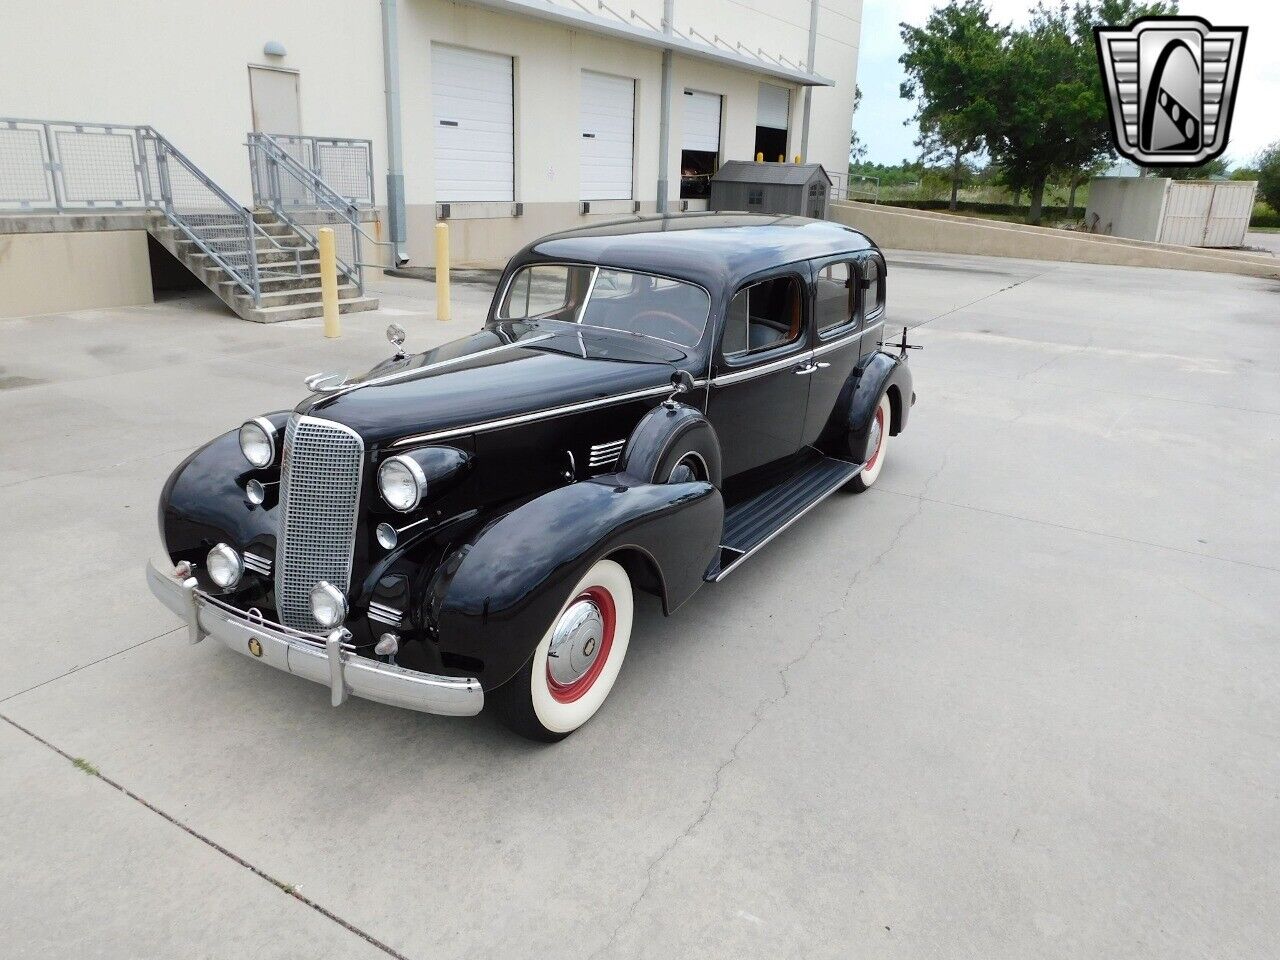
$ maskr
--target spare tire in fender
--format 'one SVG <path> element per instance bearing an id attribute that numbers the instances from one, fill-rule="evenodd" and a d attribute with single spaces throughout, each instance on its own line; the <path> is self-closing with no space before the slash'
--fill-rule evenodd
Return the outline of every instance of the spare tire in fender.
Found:
<path id="1" fill-rule="evenodd" d="M 722 466 L 720 445 L 714 428 L 701 412 L 687 404 L 663 403 L 645 415 L 634 429 L 618 462 L 618 470 L 645 483 L 661 483 L 703 480 L 719 489 L 722 477 Z"/>

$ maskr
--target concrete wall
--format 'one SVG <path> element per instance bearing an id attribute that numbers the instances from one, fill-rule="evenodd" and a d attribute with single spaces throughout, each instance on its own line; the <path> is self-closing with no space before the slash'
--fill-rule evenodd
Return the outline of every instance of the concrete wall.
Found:
<path id="1" fill-rule="evenodd" d="M 1221 272 L 1280 279 L 1280 259 L 1266 255 L 1211 250 L 1154 243 L 919 211 L 911 211 L 863 203 L 832 203 L 829 218 L 861 230 L 883 248 L 943 252 L 1028 259 L 1068 261 Z"/>
<path id="2" fill-rule="evenodd" d="M 41 232 L 0 234 L 0 317 L 42 314 L 149 303 L 153 302 L 147 235 L 142 229 L 83 232 Z"/>
<path id="3" fill-rule="evenodd" d="M 298 70 L 304 133 L 370 138 L 374 142 L 375 190 L 385 200 L 385 121 L 379 3 L 341 0 L 225 0 L 206 12 L 165 0 L 133 0 L 127 5 L 45 0 L 9 12 L 0 39 L 6 81 L 0 109 L 9 115 L 46 119 L 153 124 L 234 196 L 248 200 L 251 190 L 243 136 L 251 127 L 250 64 Z M 509 207 L 454 211 L 456 247 L 469 262 L 498 263 L 529 238 L 589 220 L 578 215 L 579 76 L 584 68 L 636 78 L 635 198 L 651 211 L 656 201 L 660 52 L 656 49 L 448 0 L 400 0 L 402 114 L 410 254 L 420 263 L 432 257 L 434 206 L 431 43 L 441 41 L 516 57 L 516 200 L 525 204 L 525 217 L 512 219 Z M 814 92 L 809 157 L 839 177 L 846 168 L 862 0 L 821 0 L 815 69 L 838 83 Z M 679 0 L 674 25 L 797 64 L 806 60 L 810 7 L 804 0 Z M 672 115 L 671 196 L 679 196 L 680 92 L 687 87 L 724 94 L 721 159 L 752 159 L 759 82 L 765 78 L 749 70 L 677 56 Z M 663 0 L 631 0 L 609 6 L 656 26 L 661 22 Z M 799 153 L 803 92 L 792 86 L 789 156 Z M 288 51 L 283 58 L 264 56 L 263 45 L 274 39 Z M 630 212 L 598 207 L 609 215 Z M 554 1 L 575 10 L 570 0 Z"/>
<path id="4" fill-rule="evenodd" d="M 1091 179 L 1085 222 L 1092 231 L 1113 236 L 1149 241 L 1159 240 L 1169 182 L 1167 178 L 1100 177 Z"/>

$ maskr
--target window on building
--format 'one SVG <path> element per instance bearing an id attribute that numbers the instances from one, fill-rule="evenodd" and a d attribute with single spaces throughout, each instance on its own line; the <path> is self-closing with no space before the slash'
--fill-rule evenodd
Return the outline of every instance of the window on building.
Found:
<path id="1" fill-rule="evenodd" d="M 754 157 L 761 154 L 766 162 L 785 161 L 790 111 L 790 89 L 770 83 L 760 83 L 759 87 Z"/>
<path id="2" fill-rule="evenodd" d="M 852 322 L 856 315 L 856 272 L 850 262 L 837 262 L 824 265 L 819 271 L 815 285 L 815 325 L 820 334 L 832 331 Z"/>
<path id="3" fill-rule="evenodd" d="M 745 357 L 796 341 L 803 331 L 802 287 L 797 277 L 787 276 L 764 281 L 739 290 L 727 309 L 725 330 L 721 342 L 722 353 L 727 358 Z"/>
<path id="4" fill-rule="evenodd" d="M 747 203 L 751 206 L 762 206 L 764 201 L 764 193 L 763 189 L 750 189 L 748 192 Z"/>

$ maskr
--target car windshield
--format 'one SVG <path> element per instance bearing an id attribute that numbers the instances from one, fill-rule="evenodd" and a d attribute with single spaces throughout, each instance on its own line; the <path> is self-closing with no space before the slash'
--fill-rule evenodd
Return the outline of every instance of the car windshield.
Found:
<path id="1" fill-rule="evenodd" d="M 498 312 L 498 320 L 549 319 L 646 336 L 686 347 L 695 346 L 702 338 L 709 314 L 710 298 L 702 288 L 681 281 L 609 268 L 558 264 L 533 264 L 522 268 L 513 276 Z"/>

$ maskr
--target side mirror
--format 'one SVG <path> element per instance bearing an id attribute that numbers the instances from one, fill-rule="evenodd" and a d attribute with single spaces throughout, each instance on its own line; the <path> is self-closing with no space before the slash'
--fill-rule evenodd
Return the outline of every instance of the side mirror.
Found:
<path id="1" fill-rule="evenodd" d="M 695 381 L 691 374 L 685 370 L 677 370 L 672 374 L 671 383 L 674 392 L 678 394 L 692 391 L 695 387 Z"/>

